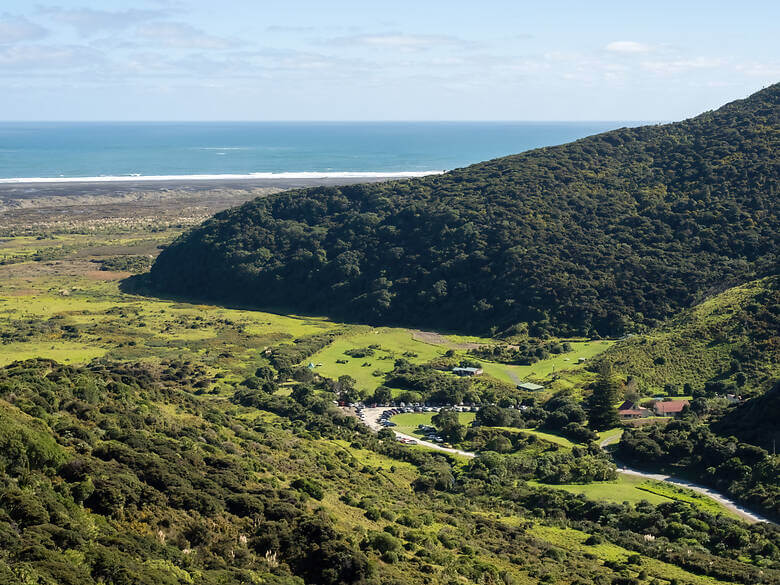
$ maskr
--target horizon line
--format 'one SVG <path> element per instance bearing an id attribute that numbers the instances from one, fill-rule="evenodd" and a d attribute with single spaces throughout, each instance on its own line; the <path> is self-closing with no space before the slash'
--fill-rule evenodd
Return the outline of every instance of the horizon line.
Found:
<path id="1" fill-rule="evenodd" d="M 146 123 L 244 123 L 248 124 L 261 123 L 295 123 L 334 124 L 355 124 L 374 123 L 378 124 L 409 123 L 541 123 L 630 123 L 653 124 L 668 123 L 672 120 L 629 120 L 617 119 L 613 120 L 599 119 L 577 120 L 536 120 L 502 119 L 435 120 L 415 119 L 381 120 L 322 120 L 312 119 L 290 120 L 251 120 L 229 119 L 221 120 L 217 119 L 209 120 L 140 120 L 111 120 L 107 119 L 99 120 L 40 120 L 26 119 L 24 120 L 0 120 L 0 124 L 29 123 L 49 123 L 54 124 L 77 123 L 110 123 L 123 124 Z"/>

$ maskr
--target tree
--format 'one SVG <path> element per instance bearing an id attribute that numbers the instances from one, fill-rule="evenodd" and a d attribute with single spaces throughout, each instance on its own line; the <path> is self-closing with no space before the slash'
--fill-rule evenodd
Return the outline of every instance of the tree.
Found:
<path id="1" fill-rule="evenodd" d="M 612 372 L 610 367 L 607 365 L 601 371 L 594 385 L 592 394 L 588 401 L 588 415 L 590 427 L 596 431 L 609 429 L 617 426 L 620 422 L 615 404 L 619 399 L 620 385 L 617 379 Z"/>
<path id="2" fill-rule="evenodd" d="M 477 412 L 475 419 L 480 425 L 493 427 L 500 426 L 508 426 L 508 418 L 506 410 L 493 405 L 486 405 Z"/>
<path id="3" fill-rule="evenodd" d="M 343 375 L 338 378 L 337 386 L 337 390 L 341 399 L 350 402 L 354 402 L 360 399 L 360 395 L 359 391 L 355 386 L 356 380 L 350 376 L 346 375 Z"/>
<path id="4" fill-rule="evenodd" d="M 392 393 L 391 389 L 385 386 L 379 386 L 375 391 L 374 395 L 373 400 L 376 404 L 385 404 L 389 403 L 392 399 Z"/>
<path id="5" fill-rule="evenodd" d="M 432 417 L 432 422 L 436 427 L 442 437 L 447 440 L 453 443 L 461 442 L 465 434 L 465 427 L 458 421 L 458 413 L 452 410 L 442 410 Z"/>
<path id="6" fill-rule="evenodd" d="M 262 380 L 273 380 L 274 376 L 274 372 L 270 367 L 266 366 L 262 366 L 257 368 L 254 376 Z"/>

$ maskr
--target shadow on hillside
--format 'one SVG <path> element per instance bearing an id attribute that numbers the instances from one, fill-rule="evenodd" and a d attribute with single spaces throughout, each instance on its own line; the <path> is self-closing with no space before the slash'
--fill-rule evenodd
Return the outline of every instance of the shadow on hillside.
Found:
<path id="1" fill-rule="evenodd" d="M 179 296 L 167 293 L 156 289 L 152 284 L 149 272 L 131 276 L 119 281 L 119 289 L 122 293 L 144 297 L 151 299 L 194 305 L 208 305 L 232 310 L 253 311 L 300 319 L 323 320 L 338 324 L 359 326 L 404 328 L 408 329 L 419 330 L 421 325 L 407 322 L 369 322 L 352 320 L 341 316 L 331 315 L 326 312 L 317 315 L 302 313 L 292 307 L 270 307 L 203 297 L 191 296 Z M 435 333 L 442 335 L 474 335 L 474 333 L 436 328 Z"/>

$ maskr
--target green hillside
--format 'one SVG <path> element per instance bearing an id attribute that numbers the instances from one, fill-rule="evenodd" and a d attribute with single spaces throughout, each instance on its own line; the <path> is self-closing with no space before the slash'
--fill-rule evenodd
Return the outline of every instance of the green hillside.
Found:
<path id="1" fill-rule="evenodd" d="M 379 437 L 334 407 L 324 387 L 295 386 L 291 397 L 243 387 L 230 400 L 194 393 L 192 370 L 186 363 L 130 364 L 93 363 L 90 367 L 63 366 L 49 360 L 29 360 L 0 368 L 0 582 L 4 585 L 234 585 L 252 583 L 269 585 L 336 584 L 564 583 L 581 585 L 614 583 L 767 584 L 780 580 L 780 532 L 767 525 L 749 526 L 681 502 L 666 503 L 590 501 L 574 494 L 525 484 L 527 458 L 484 453 L 468 463 L 400 445 L 380 432 Z M 583 449 L 567 449 L 523 439 L 549 462 L 589 459 Z"/>
<path id="2" fill-rule="evenodd" d="M 159 257 L 151 270 L 151 282 L 158 291 L 176 295 L 328 315 L 345 320 L 484 333 L 498 333 L 520 323 L 531 323 L 530 334 L 613 335 L 650 328 L 696 301 L 714 286 L 735 285 L 775 271 L 780 223 L 777 193 L 780 145 L 780 84 L 746 98 L 680 123 L 615 130 L 570 143 L 485 162 L 437 176 L 387 183 L 297 190 L 273 195 L 221 213 L 171 244 Z"/>
<path id="3" fill-rule="evenodd" d="M 641 390 L 651 394 L 675 389 L 678 394 L 688 394 L 708 388 L 717 393 L 732 393 L 748 395 L 767 390 L 780 375 L 780 279 L 776 275 L 726 290 L 683 312 L 649 333 L 634 336 L 620 341 L 610 348 L 600 359 L 611 364 L 616 371 L 636 379 Z"/>

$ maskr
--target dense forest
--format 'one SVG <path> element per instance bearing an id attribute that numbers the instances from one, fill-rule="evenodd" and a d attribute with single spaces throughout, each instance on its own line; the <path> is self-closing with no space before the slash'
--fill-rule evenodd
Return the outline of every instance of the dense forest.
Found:
<path id="1" fill-rule="evenodd" d="M 780 381 L 776 381 L 774 387 L 766 393 L 745 402 L 728 412 L 712 425 L 713 430 L 722 436 L 735 436 L 744 441 L 760 446 L 769 451 L 776 453 L 780 443 Z"/>
<path id="2" fill-rule="evenodd" d="M 375 184 L 295 190 L 258 199 L 220 214 L 177 240 L 161 254 L 151 270 L 152 287 L 169 294 L 330 315 L 343 320 L 401 324 L 480 333 L 511 333 L 519 323 L 530 323 L 529 335 L 614 335 L 647 329 L 712 292 L 775 271 L 780 217 L 777 201 L 780 142 L 780 84 L 746 98 L 680 123 L 619 129 L 560 146 L 544 148 L 421 179 Z"/>

